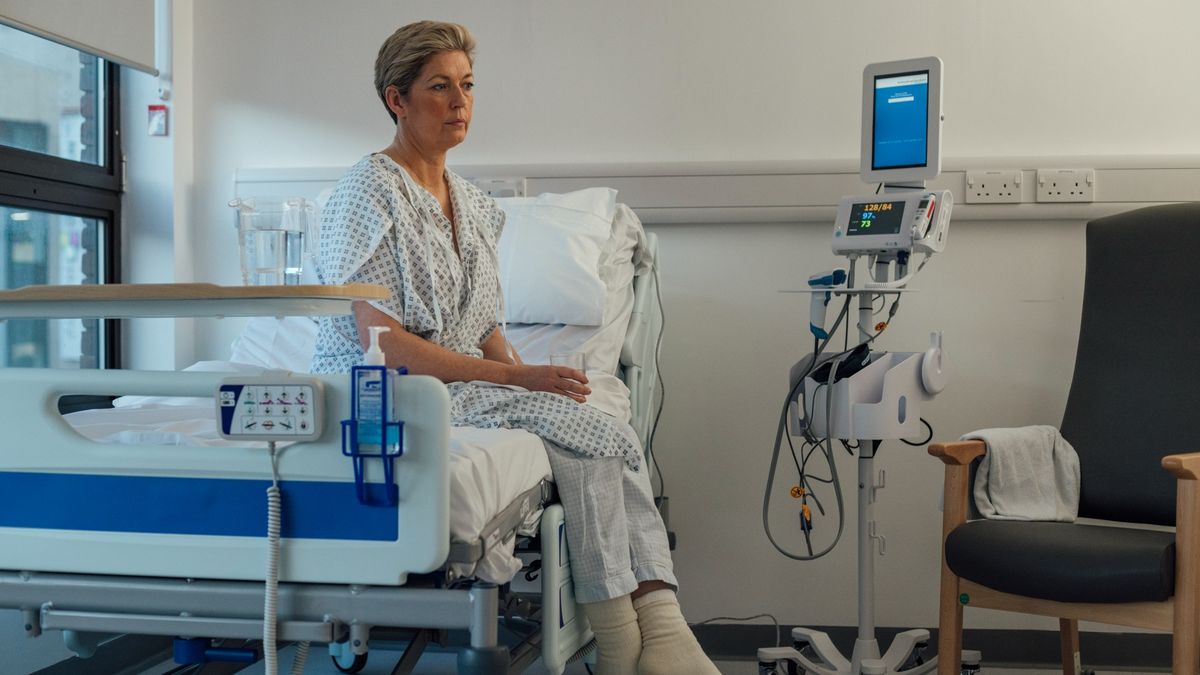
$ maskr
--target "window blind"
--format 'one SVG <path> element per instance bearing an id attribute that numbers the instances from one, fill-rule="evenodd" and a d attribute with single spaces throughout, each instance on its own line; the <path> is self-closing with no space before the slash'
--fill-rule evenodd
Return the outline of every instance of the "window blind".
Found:
<path id="1" fill-rule="evenodd" d="M 155 33 L 154 0 L 117 0 L 91 1 L 69 0 L 0 0 L 0 22 L 120 64 L 153 74 L 158 74 L 155 65 Z"/>

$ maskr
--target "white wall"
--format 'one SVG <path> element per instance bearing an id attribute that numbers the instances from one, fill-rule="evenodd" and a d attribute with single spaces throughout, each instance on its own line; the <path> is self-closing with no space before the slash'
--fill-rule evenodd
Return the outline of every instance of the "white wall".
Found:
<path id="1" fill-rule="evenodd" d="M 1193 36 L 1200 6 L 1189 0 L 1136 4 L 1121 0 L 1005 3 L 756 1 L 735 3 L 554 2 L 495 3 L 365 0 L 348 5 L 321 2 L 208 0 L 194 4 L 194 65 L 191 181 L 175 176 L 191 205 L 176 222 L 176 249 L 193 257 L 195 271 L 177 279 L 237 283 L 235 240 L 227 202 L 236 168 L 347 165 L 390 142 L 391 127 L 371 87 L 371 67 L 379 43 L 398 25 L 424 17 L 459 20 L 478 37 L 477 101 L 471 137 L 450 159 L 463 164 L 849 159 L 858 155 L 860 69 L 871 61 L 938 53 L 945 62 L 946 157 L 1200 154 L 1200 90 L 1190 85 L 1200 49 Z M 688 618 L 772 612 L 786 623 L 854 624 L 853 530 L 833 555 L 812 564 L 791 563 L 770 549 L 758 525 L 761 494 L 787 367 L 807 349 L 802 300 L 777 291 L 800 286 L 808 273 L 831 266 L 827 229 L 816 225 L 660 225 L 668 333 L 663 367 L 669 391 L 658 448 L 667 476 L 680 543 L 676 558 Z M 948 251 L 930 264 L 884 342 L 890 348 L 920 347 L 930 327 L 945 328 L 954 377 L 950 390 L 925 411 L 943 440 L 981 426 L 1058 422 L 1072 369 L 1082 283 L 1083 223 L 973 222 L 955 226 Z M 879 463 L 889 474 L 878 517 L 890 553 L 879 564 L 880 625 L 931 625 L 936 619 L 939 468 L 920 449 L 888 444 Z M 203 321 L 196 323 L 194 358 L 224 358 L 238 323 Z M 968 625 L 1031 625 L 1020 620 L 972 612 Z M 843 457 L 840 467 L 848 492 L 847 518 L 853 519 L 853 462 Z M 795 520 L 781 509 L 776 520 L 781 533 Z"/>

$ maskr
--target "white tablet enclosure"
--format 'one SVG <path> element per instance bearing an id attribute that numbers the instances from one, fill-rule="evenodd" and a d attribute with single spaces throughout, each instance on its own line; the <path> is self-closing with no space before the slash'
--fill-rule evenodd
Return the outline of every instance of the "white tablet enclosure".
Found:
<path id="1" fill-rule="evenodd" d="M 941 171 L 942 63 L 938 57 L 921 58 L 870 64 L 863 71 L 862 129 L 860 163 L 860 175 L 864 182 L 871 183 L 924 185 L 924 181 L 935 178 Z"/>

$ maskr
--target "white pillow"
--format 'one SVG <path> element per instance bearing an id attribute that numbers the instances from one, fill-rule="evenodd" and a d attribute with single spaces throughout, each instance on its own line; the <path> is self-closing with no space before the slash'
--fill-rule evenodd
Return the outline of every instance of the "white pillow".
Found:
<path id="1" fill-rule="evenodd" d="M 589 188 L 565 194 L 544 194 L 531 198 L 505 198 L 496 200 L 506 214 L 506 222 L 498 247 L 498 254 L 507 321 L 517 323 L 562 324 L 597 326 L 603 322 L 606 286 L 600 275 L 601 255 L 609 239 L 616 210 L 616 191 L 609 188 Z"/>
<path id="2" fill-rule="evenodd" d="M 525 324 L 511 323 L 507 325 L 509 339 L 524 360 L 531 363 L 547 363 L 550 353 L 582 351 L 586 354 L 588 368 L 612 374 L 618 373 L 620 357 L 634 303 L 633 282 L 636 273 L 643 273 L 641 267 L 650 263 L 645 233 L 640 221 L 630 208 L 618 203 L 612 231 L 601 258 L 600 274 L 609 289 L 605 306 L 603 324 L 597 327 L 554 324 Z"/>

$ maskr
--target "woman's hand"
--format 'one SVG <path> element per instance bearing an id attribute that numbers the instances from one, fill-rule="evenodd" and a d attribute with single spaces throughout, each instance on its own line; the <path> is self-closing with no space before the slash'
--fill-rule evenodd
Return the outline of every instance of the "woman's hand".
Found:
<path id="1" fill-rule="evenodd" d="M 587 380 L 586 374 L 582 371 L 564 366 L 538 365 L 516 365 L 509 383 L 533 391 L 545 391 L 564 395 L 580 403 L 586 402 L 586 397 L 592 390 L 586 386 Z"/>

